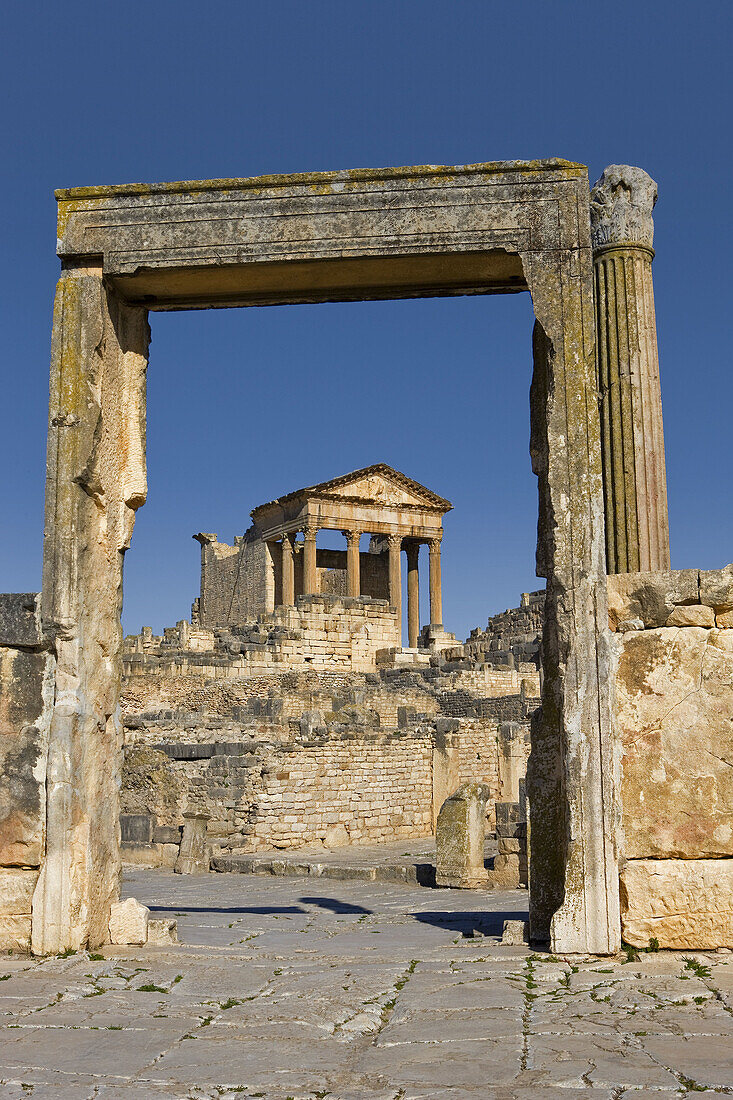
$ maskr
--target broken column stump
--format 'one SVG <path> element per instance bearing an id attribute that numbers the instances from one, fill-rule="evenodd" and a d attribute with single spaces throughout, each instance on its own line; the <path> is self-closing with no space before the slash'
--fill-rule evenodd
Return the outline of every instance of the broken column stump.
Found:
<path id="1" fill-rule="evenodd" d="M 198 874 L 208 872 L 210 861 L 210 854 L 206 840 L 208 823 L 210 818 L 208 813 L 200 811 L 184 813 L 184 822 L 179 854 L 174 867 L 174 872 L 181 874 Z"/>
<path id="2" fill-rule="evenodd" d="M 466 781 L 443 804 L 438 817 L 436 828 L 436 885 L 460 888 L 484 888 L 488 886 L 488 875 L 484 866 L 485 815 L 490 790 L 486 784 Z"/>

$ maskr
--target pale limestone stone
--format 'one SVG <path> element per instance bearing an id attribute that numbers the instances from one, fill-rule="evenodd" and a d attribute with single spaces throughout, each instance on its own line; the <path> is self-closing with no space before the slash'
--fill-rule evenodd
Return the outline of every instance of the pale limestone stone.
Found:
<path id="1" fill-rule="evenodd" d="M 174 872 L 181 874 L 199 874 L 209 871 L 210 855 L 207 845 L 207 829 L 210 818 L 209 813 L 199 812 L 192 812 L 183 814 L 184 820 L 183 831 L 179 854 L 174 867 Z"/>
<path id="2" fill-rule="evenodd" d="M 723 629 L 733 629 L 733 611 L 725 611 L 727 612 L 716 613 L 716 627 Z"/>
<path id="3" fill-rule="evenodd" d="M 517 889 L 520 885 L 520 858 L 518 853 L 504 852 L 497 854 L 494 858 L 493 867 L 489 875 L 491 886 L 497 889 Z"/>
<path id="4" fill-rule="evenodd" d="M 620 873 L 622 933 L 625 942 L 638 947 L 647 947 L 651 938 L 656 938 L 663 949 L 711 949 L 721 947 L 733 947 L 733 859 L 656 859 L 652 860 L 628 860 Z"/>
<path id="5" fill-rule="evenodd" d="M 700 570 L 700 602 L 713 607 L 716 613 L 728 613 L 733 612 L 733 563 L 718 570 Z"/>
<path id="6" fill-rule="evenodd" d="M 505 945 L 518 946 L 528 943 L 529 939 L 529 927 L 528 922 L 517 920 L 508 920 L 504 922 L 501 942 Z"/>
<path id="7" fill-rule="evenodd" d="M 114 944 L 143 945 L 147 942 L 150 910 L 135 899 L 131 897 L 122 902 L 112 904 L 109 922 L 109 934 L 110 942 Z"/>
<path id="8" fill-rule="evenodd" d="M 715 625 L 715 616 L 713 608 L 699 604 L 694 605 L 684 605 L 675 607 L 666 622 L 666 627 L 679 627 L 692 626 L 710 628 Z"/>
<path id="9" fill-rule="evenodd" d="M 607 580 L 609 621 L 612 630 L 618 630 L 621 623 L 637 619 L 641 620 L 646 629 L 665 625 L 669 616 L 677 605 L 700 603 L 697 569 L 652 572 L 630 572 L 609 575 Z"/>
<path id="10" fill-rule="evenodd" d="M 616 628 L 619 633 L 634 631 L 644 630 L 644 621 L 638 618 L 633 619 L 628 619 L 618 623 Z"/>
<path id="11" fill-rule="evenodd" d="M 616 689 L 617 726 L 622 754 L 622 807 L 623 851 L 628 858 L 733 856 L 733 632 L 689 627 L 663 628 L 613 636 L 617 658 Z"/>
<path id="12" fill-rule="evenodd" d="M 349 834 L 345 826 L 341 823 L 337 823 L 326 830 L 323 840 L 325 847 L 330 848 L 336 848 L 348 844 L 350 839 Z"/>
<path id="13" fill-rule="evenodd" d="M 441 886 L 468 888 L 478 888 L 488 886 L 488 875 L 484 866 L 484 850 L 486 805 L 491 792 L 486 784 L 469 782 L 461 785 L 456 792 L 445 801 L 438 816 L 436 831 L 436 885 Z"/>
<path id="14" fill-rule="evenodd" d="M 177 919 L 157 918 L 148 920 L 147 943 L 150 946 L 166 946 L 178 943 L 177 926 Z"/>

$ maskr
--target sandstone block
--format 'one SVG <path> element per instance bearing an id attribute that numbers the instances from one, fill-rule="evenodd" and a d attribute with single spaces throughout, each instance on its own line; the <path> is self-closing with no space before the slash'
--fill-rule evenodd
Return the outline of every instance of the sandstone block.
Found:
<path id="1" fill-rule="evenodd" d="M 671 627 L 679 627 L 694 626 L 706 628 L 712 628 L 715 624 L 715 615 L 712 607 L 699 604 L 676 606 L 667 619 L 666 626 Z"/>
<path id="2" fill-rule="evenodd" d="M 716 626 L 721 629 L 733 629 L 733 611 L 728 611 L 724 612 L 716 613 Z"/>
<path id="3" fill-rule="evenodd" d="M 484 866 L 485 813 L 491 789 L 485 784 L 468 782 L 461 785 L 456 792 L 444 802 L 437 819 L 436 832 L 436 885 L 464 888 L 480 888 L 488 885 L 488 876 Z"/>
<path id="4" fill-rule="evenodd" d="M 31 944 L 31 914 L 19 914 L 17 915 L 0 915 L 0 941 L 3 951 L 29 952 Z"/>
<path id="5" fill-rule="evenodd" d="M 114 944 L 143 945 L 147 942 L 150 910 L 133 898 L 129 898 L 124 901 L 112 904 L 109 922 L 110 941 Z"/>
<path id="6" fill-rule="evenodd" d="M 166 946 L 178 943 L 177 926 L 177 920 L 164 918 L 160 919 L 155 918 L 148 921 L 148 927 L 147 944 L 151 946 Z"/>
<path id="7" fill-rule="evenodd" d="M 719 947 L 733 947 L 733 859 L 705 859 L 671 860 L 631 860 L 626 863 L 620 875 L 622 935 L 625 942 L 638 947 L 646 947 L 653 936 L 662 948 L 678 949 L 711 949 Z"/>
<path id="8" fill-rule="evenodd" d="M 689 627 L 683 630 L 662 628 L 612 637 L 617 656 L 616 691 L 616 718 L 622 753 L 622 800 L 623 851 L 628 859 L 733 857 L 733 683 L 733 632 Z"/>
<path id="9" fill-rule="evenodd" d="M 33 894 L 38 878 L 38 870 L 30 869 L 2 868 L 0 872 L 0 916 L 14 916 L 25 915 L 30 916 L 31 912 Z"/>
<path id="10" fill-rule="evenodd" d="M 612 630 L 617 630 L 620 623 L 640 618 L 646 628 L 664 626 L 675 605 L 699 603 L 698 570 L 676 570 L 664 572 L 639 572 L 608 575 L 609 622 Z"/>
<path id="11" fill-rule="evenodd" d="M 520 855 L 511 853 L 498 853 L 494 859 L 494 864 L 490 874 L 490 882 L 493 887 L 499 889 L 518 889 L 520 885 Z"/>

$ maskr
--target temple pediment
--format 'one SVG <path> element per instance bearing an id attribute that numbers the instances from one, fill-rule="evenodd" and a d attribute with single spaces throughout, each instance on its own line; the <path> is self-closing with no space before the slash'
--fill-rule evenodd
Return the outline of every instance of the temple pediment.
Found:
<path id="1" fill-rule="evenodd" d="M 367 506 L 432 511 L 442 515 L 453 508 L 451 503 L 426 487 L 386 464 L 379 463 L 288 494 L 253 511 L 252 516 L 256 518 L 275 507 L 291 506 L 296 501 L 314 499 L 352 502 Z"/>

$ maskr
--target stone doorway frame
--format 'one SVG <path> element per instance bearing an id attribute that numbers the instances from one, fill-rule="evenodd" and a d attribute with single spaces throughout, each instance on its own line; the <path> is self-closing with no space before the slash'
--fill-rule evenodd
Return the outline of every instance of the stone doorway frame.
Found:
<path id="1" fill-rule="evenodd" d="M 570 161 L 551 160 L 450 167 L 420 167 L 57 191 L 60 276 L 54 305 L 42 605 L 43 626 L 56 639 L 56 688 L 48 757 L 45 858 L 33 901 L 33 950 L 43 954 L 105 942 L 109 909 L 119 890 L 118 799 L 121 747 L 118 711 L 121 670 L 122 566 L 137 508 L 145 502 L 145 386 L 149 332 L 147 311 L 236 306 L 530 291 L 536 320 L 531 408 L 531 462 L 539 480 L 538 574 L 547 580 L 542 721 L 535 724 L 529 788 L 532 807 L 531 930 L 556 951 L 615 952 L 620 944 L 616 823 L 618 814 L 612 743 L 602 467 L 594 343 L 594 300 L 587 169 Z"/>

